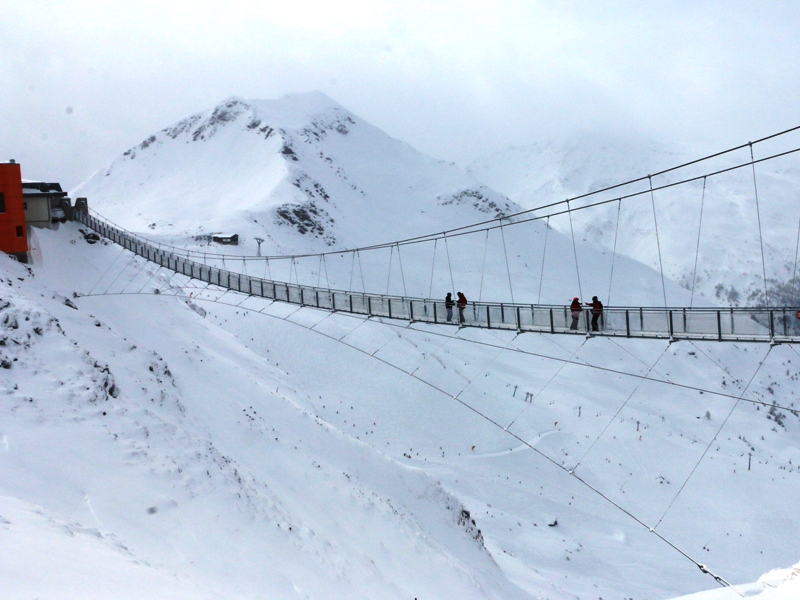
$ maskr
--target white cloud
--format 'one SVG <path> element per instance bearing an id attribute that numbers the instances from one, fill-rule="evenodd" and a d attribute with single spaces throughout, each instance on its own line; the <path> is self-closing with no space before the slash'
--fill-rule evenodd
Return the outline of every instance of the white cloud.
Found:
<path id="1" fill-rule="evenodd" d="M 719 147 L 794 125 L 800 90 L 795 62 L 799 47 L 794 33 L 800 10 L 796 5 L 716 2 L 456 2 L 452 1 L 372 2 L 159 2 L 144 0 L 134 3 L 68 0 L 16 3 L 4 9 L 6 17 L 0 25 L 0 82 L 7 91 L 0 120 L 0 156 L 18 158 L 29 176 L 56 179 L 72 185 L 151 132 L 232 95 L 266 98 L 319 88 L 364 118 L 436 157 L 463 162 L 484 151 L 578 130 L 623 130 L 661 139 Z"/>

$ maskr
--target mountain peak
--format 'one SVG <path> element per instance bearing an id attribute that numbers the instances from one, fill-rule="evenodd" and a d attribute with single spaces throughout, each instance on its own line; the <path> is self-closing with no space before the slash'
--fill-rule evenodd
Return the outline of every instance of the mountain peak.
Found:
<path id="1" fill-rule="evenodd" d="M 94 206 L 111 219 L 133 229 L 196 236 L 210 231 L 238 231 L 241 239 L 266 238 L 273 253 L 342 245 L 368 245 L 391 237 L 401 238 L 439 229 L 441 221 L 459 225 L 517 211 L 518 207 L 456 167 L 428 157 L 364 121 L 318 90 L 271 100 L 246 99 L 236 96 L 226 98 L 207 111 L 197 113 L 153 135 L 123 154 L 106 170 L 73 191 L 92 197 Z M 375 226 L 380 222 L 392 223 L 391 231 Z"/>

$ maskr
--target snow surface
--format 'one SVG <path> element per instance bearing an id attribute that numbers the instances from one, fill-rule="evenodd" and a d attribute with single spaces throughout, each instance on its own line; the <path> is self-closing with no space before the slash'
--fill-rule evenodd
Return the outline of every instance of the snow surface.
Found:
<path id="1" fill-rule="evenodd" d="M 101 591 L 115 597 L 207 597 L 665 598 L 713 586 L 715 582 L 659 539 L 557 466 L 574 467 L 582 478 L 651 526 L 673 543 L 733 583 L 747 582 L 796 555 L 796 507 L 800 492 L 800 417 L 742 402 L 712 392 L 739 396 L 763 357 L 767 357 L 744 397 L 789 405 L 796 402 L 800 355 L 790 346 L 608 340 L 415 326 L 411 327 L 241 297 L 192 288 L 186 279 L 162 272 L 110 244 L 88 244 L 74 223 L 36 233 L 36 261 L 29 269 L 3 258 L 5 394 L 2 420 L 0 584 L 4 597 L 88 597 Z M 114 272 L 130 293 L 85 296 L 106 271 Z M 703 388 L 705 393 L 636 378 L 650 371 L 653 377 Z M 503 430 L 505 426 L 553 461 L 546 460 Z M 601 372 L 580 363 L 614 368 Z"/>
<path id="2" fill-rule="evenodd" d="M 692 561 L 763 599 L 796 598 L 796 571 L 762 574 L 798 562 L 797 505 L 800 500 L 800 353 L 791 345 L 674 342 L 507 333 L 363 318 L 273 302 L 202 287 L 105 242 L 87 239 L 76 223 L 34 232 L 28 267 L 0 257 L 0 597 L 31 598 L 663 598 L 710 590 L 704 600 L 728 599 Z M 230 100 L 115 164 L 83 187 L 91 205 L 131 228 L 190 246 L 197 231 L 235 230 L 246 236 L 271 234 L 271 249 L 307 251 L 397 238 L 471 221 L 482 211 L 471 204 L 441 204 L 444 197 L 471 179 L 405 147 L 355 119 L 347 134 L 308 126 L 310 115 L 348 116 L 317 94 L 268 103 Z M 318 204 L 340 212 L 330 231 L 336 242 L 274 222 L 276 205 L 311 202 L 285 175 L 296 167 L 308 172 L 312 155 L 334 138 L 351 159 L 355 186 L 375 173 L 375 189 L 390 192 L 391 172 L 421 183 L 401 219 L 394 205 L 369 194 L 369 220 L 354 197 L 332 195 Z M 476 300 L 474 292 L 502 296 L 505 262 L 497 247 L 449 246 L 458 285 Z M 657 306 L 661 299 L 660 274 L 632 259 L 616 256 L 614 296 Z M 572 243 L 550 230 L 542 301 L 572 298 L 577 280 L 565 259 Z M 215 194 L 201 193 L 217 177 L 220 195 L 258 171 L 277 181 L 273 196 L 240 211 L 238 194 L 221 198 L 237 209 L 220 211 Z M 507 230 L 517 294 L 537 294 L 539 267 L 523 250 L 544 241 Z M 438 247 L 432 277 L 430 252 L 403 252 L 407 286 L 450 288 Z M 586 290 L 608 285 L 611 254 L 589 241 L 577 245 Z M 400 286 L 396 275 L 386 277 L 389 257 L 364 259 L 364 286 Z M 337 265 L 300 267 L 293 277 L 346 279 L 352 271 Z M 236 164 L 217 162 L 229 150 L 241 144 L 246 177 L 229 177 Z M 267 113 L 277 132 L 266 140 L 245 125 Z M 350 146 L 352 126 L 378 141 Z M 687 291 L 669 282 L 668 295 L 685 302 Z M 244 229 L 256 212 L 270 224 Z M 267 148 L 251 165 L 256 142 Z M 298 161 L 281 151 L 288 139 Z"/>

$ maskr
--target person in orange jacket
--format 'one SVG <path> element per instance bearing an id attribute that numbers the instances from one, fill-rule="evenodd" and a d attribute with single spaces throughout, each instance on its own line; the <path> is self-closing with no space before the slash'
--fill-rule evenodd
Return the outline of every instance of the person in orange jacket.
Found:
<path id="1" fill-rule="evenodd" d="M 467 305 L 467 299 L 463 293 L 459 291 L 457 294 L 457 303 L 459 314 L 459 321 L 460 325 L 463 325 L 465 321 L 464 316 L 464 311 Z"/>
<path id="2" fill-rule="evenodd" d="M 570 306 L 572 321 L 570 326 L 570 330 L 577 330 L 580 317 L 583 309 L 582 305 L 578 297 L 574 297 Z"/>
<path id="3" fill-rule="evenodd" d="M 599 327 L 598 322 L 602 316 L 603 312 L 603 304 L 599 300 L 597 296 L 592 296 L 592 303 L 586 303 L 587 306 L 591 307 L 592 319 L 591 321 L 592 331 L 599 331 Z"/>

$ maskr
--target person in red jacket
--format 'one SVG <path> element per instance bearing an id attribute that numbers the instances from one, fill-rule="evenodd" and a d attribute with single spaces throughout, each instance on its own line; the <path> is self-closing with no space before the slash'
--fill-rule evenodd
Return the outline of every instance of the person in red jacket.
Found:
<path id="1" fill-rule="evenodd" d="M 603 312 L 603 304 L 599 300 L 597 296 L 592 296 L 592 303 L 586 303 L 587 306 L 591 307 L 592 318 L 591 322 L 592 330 L 595 331 L 599 331 L 599 327 L 598 322 L 602 316 Z"/>
<path id="2" fill-rule="evenodd" d="M 464 315 L 464 311 L 467 305 L 467 299 L 463 293 L 459 291 L 457 294 L 457 303 L 459 314 L 459 321 L 460 325 L 463 325 L 465 321 Z"/>
<path id="3" fill-rule="evenodd" d="M 577 330 L 580 317 L 583 309 L 582 305 L 578 297 L 574 297 L 570 306 L 572 321 L 570 326 L 570 330 Z"/>

